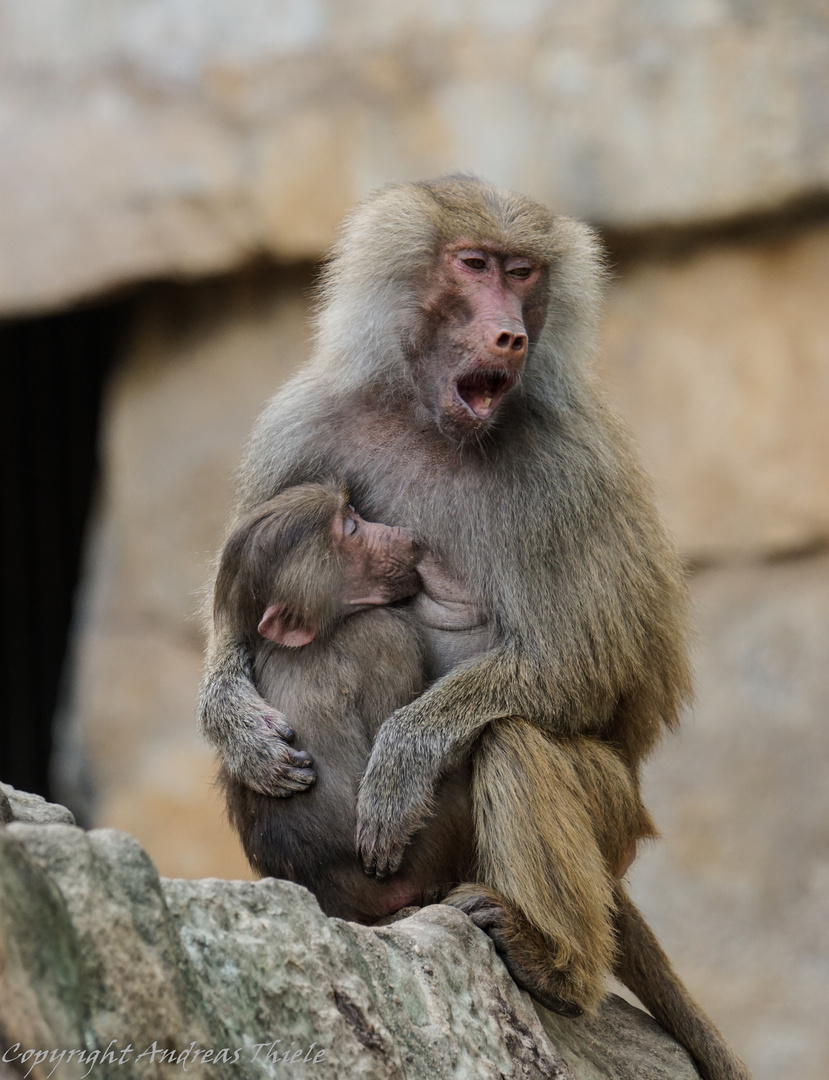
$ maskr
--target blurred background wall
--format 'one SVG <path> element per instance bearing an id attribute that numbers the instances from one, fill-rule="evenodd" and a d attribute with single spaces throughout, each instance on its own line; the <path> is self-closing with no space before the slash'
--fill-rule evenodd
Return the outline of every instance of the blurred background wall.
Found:
<path id="1" fill-rule="evenodd" d="M 601 362 L 608 390 L 635 433 L 665 514 L 692 569 L 699 628 L 697 706 L 648 768 L 646 794 L 665 836 L 632 870 L 633 889 L 684 976 L 762 1079 L 819 1080 L 829 1058 L 829 734 L 825 720 L 829 680 L 829 6 L 820 0 L 217 0 L 0 0 L 0 435 L 5 474 L 1 549 L 4 722 L 0 734 L 0 778 L 68 801 L 86 823 L 128 828 L 169 876 L 248 875 L 211 788 L 213 763 L 192 722 L 202 651 L 198 598 L 230 504 L 233 470 L 258 407 L 306 356 L 312 271 L 343 212 L 377 185 L 459 169 L 472 171 L 593 222 L 604 233 L 614 270 Z"/>

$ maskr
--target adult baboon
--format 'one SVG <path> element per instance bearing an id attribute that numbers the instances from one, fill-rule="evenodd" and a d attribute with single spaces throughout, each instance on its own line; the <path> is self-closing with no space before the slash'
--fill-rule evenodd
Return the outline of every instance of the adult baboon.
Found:
<path id="1" fill-rule="evenodd" d="M 412 528 L 454 581 L 458 594 L 484 611 L 495 644 L 482 656 L 462 662 L 382 724 L 358 796 L 358 844 L 365 867 L 379 875 L 395 870 L 410 839 L 428 817 L 437 781 L 467 757 L 475 738 L 495 739 L 511 717 L 524 717 L 566 745 L 575 736 L 599 740 L 619 753 L 632 778 L 666 726 L 672 727 L 690 690 L 685 643 L 686 601 L 680 566 L 653 509 L 647 484 L 587 371 L 601 292 L 600 258 L 590 229 L 468 177 L 391 187 L 367 202 L 346 222 L 324 280 L 314 360 L 265 409 L 250 443 L 239 490 L 238 511 L 243 513 L 289 485 L 335 476 L 365 517 Z M 289 726 L 254 692 L 245 642 L 221 632 L 211 643 L 201 708 L 202 727 L 221 752 L 228 772 L 250 787 L 273 795 L 299 790 L 313 779 L 307 756 L 288 745 Z M 534 902 L 545 894 L 547 861 L 543 858 L 521 911 L 551 950 L 552 963 L 531 962 L 541 993 L 590 1007 L 601 994 L 600 974 L 577 941 L 555 940 L 562 927 Z M 747 1076 L 708 1021 L 696 1014 L 691 1031 L 671 1009 L 686 1007 L 669 975 L 649 970 L 646 975 L 671 987 L 653 998 L 657 1017 L 683 1038 L 709 1077 Z M 528 943 L 527 926 L 516 926 L 501 898 L 480 894 L 465 906 L 507 948 Z M 617 898 L 622 928 L 620 973 L 632 981 L 653 950 L 627 956 L 642 938 L 631 932 L 630 903 Z M 482 833 L 509 848 L 514 807 L 493 797 Z M 592 863 L 578 868 L 600 897 L 608 894 L 606 868 Z M 528 805 L 538 791 L 531 777 Z"/>

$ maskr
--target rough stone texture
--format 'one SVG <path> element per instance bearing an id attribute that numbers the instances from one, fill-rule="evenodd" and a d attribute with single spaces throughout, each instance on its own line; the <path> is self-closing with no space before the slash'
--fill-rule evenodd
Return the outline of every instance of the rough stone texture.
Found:
<path id="1" fill-rule="evenodd" d="M 58 823 L 74 825 L 74 817 L 68 809 L 60 805 L 48 802 L 40 796 L 30 793 L 20 791 L 0 781 L 0 823 L 21 822 L 37 824 Z"/>
<path id="2" fill-rule="evenodd" d="M 669 1039 L 657 1037 L 665 1032 L 650 1015 L 615 996 L 609 996 L 594 1016 L 569 1020 L 539 1008 L 538 1012 L 544 1028 L 567 1063 L 581 1080 L 601 1080 L 610 1072 L 613 1080 L 640 1080 L 640 1062 L 646 1049 L 651 1070 L 660 1077 L 672 1077 L 678 1073 L 683 1076 L 690 1066 L 685 1049 Z M 607 1056 L 607 1045 L 613 1045 L 615 1059 L 611 1068 Z"/>
<path id="3" fill-rule="evenodd" d="M 783 562 L 710 570 L 695 574 L 694 587 L 701 642 L 697 658 L 698 704 L 677 738 L 668 739 L 646 771 L 644 796 L 663 833 L 662 841 L 645 851 L 631 872 L 634 895 L 685 979 L 760 1080 L 785 1076 L 805 1080 L 825 1078 L 829 1041 L 825 1019 L 829 1011 L 829 787 L 826 782 L 829 740 L 825 703 L 829 700 L 829 554 Z"/>
<path id="4" fill-rule="evenodd" d="M 602 361 L 608 389 L 633 430 L 661 496 L 664 512 L 685 554 L 696 561 L 804 548 L 829 537 L 829 243 L 829 226 L 758 239 L 703 247 L 687 255 L 643 260 L 624 266 L 610 297 Z"/>
<path id="5" fill-rule="evenodd" d="M 85 833 L 69 825 L 8 825 L 0 830 L 0 1032 L 18 1068 L 26 1050 L 110 1052 L 110 1060 L 95 1058 L 95 1072 L 105 1078 L 175 1076 L 185 1070 L 193 1077 L 233 1076 L 243 1080 L 294 1075 L 396 1080 L 492 1078 L 498 1080 L 693 1080 L 697 1075 L 686 1054 L 647 1018 L 612 998 L 593 1022 L 569 1025 L 558 1018 L 541 1018 L 566 1049 L 562 1056 L 549 1041 L 529 999 L 512 984 L 487 938 L 456 910 L 434 906 L 388 928 L 375 930 L 325 918 L 308 891 L 286 882 L 160 881 L 151 860 L 132 837 L 109 829 Z M 39 1061 L 33 1077 L 76 1078 L 89 1069 L 89 1057 L 83 1063 Z M 308 1064 L 273 1065 L 264 1058 L 273 1049 L 308 1059 Z M 230 1064 L 197 1062 L 194 1051 L 226 1049 Z M 154 1060 L 152 1051 L 174 1051 L 176 1064 Z"/>
<path id="6" fill-rule="evenodd" d="M 586 0 L 578 4 L 528 0 L 519 5 L 477 1 L 334 4 L 333 0 L 212 0 L 196 5 L 178 0 L 0 0 L 0 310 L 6 312 L 50 306 L 127 281 L 169 274 L 203 274 L 235 266 L 260 250 L 288 258 L 316 256 L 326 246 L 341 215 L 373 186 L 459 168 L 477 172 L 595 221 L 623 228 L 690 222 L 770 208 L 828 188 L 829 13 L 823 0 L 712 0 L 690 4 L 680 0 Z"/>

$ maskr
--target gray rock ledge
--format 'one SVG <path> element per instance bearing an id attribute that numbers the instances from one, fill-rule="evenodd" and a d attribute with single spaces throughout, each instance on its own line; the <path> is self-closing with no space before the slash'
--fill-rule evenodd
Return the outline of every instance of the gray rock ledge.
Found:
<path id="1" fill-rule="evenodd" d="M 284 881 L 162 880 L 139 843 L 127 834 L 107 829 L 85 832 L 71 825 L 68 811 L 0 785 L 0 874 L 0 1039 L 6 1063 L 0 1065 L 0 1078 L 30 1075 L 35 1078 L 217 1077 L 312 1077 L 316 1080 L 440 1080 L 541 1080 L 693 1080 L 697 1075 L 686 1054 L 646 1015 L 611 995 L 596 1017 L 571 1021 L 534 1009 L 529 997 L 515 988 L 487 938 L 455 909 L 435 905 L 391 926 L 375 929 L 324 917 L 309 891 Z"/>

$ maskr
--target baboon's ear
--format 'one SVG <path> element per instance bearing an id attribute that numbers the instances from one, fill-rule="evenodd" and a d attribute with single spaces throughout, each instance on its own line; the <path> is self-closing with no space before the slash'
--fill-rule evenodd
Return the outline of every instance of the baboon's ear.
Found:
<path id="1" fill-rule="evenodd" d="M 291 648 L 301 648 L 311 643 L 315 637 L 315 631 L 306 626 L 301 625 L 296 618 L 286 611 L 285 606 L 281 604 L 274 604 L 268 607 L 258 625 L 259 634 L 278 645 Z"/>

